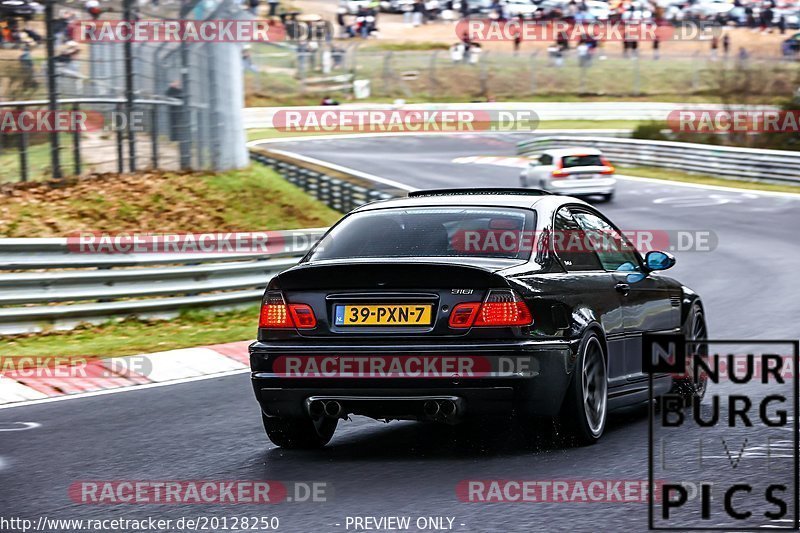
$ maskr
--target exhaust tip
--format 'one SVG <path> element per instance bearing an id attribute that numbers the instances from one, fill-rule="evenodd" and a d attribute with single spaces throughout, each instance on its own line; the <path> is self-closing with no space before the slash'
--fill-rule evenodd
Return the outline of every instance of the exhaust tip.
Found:
<path id="1" fill-rule="evenodd" d="M 339 418 L 342 412 L 342 408 L 341 404 L 337 401 L 333 400 L 325 403 L 324 407 L 324 411 L 325 415 L 332 418 Z"/>
<path id="2" fill-rule="evenodd" d="M 315 400 L 310 403 L 309 408 L 309 413 L 311 417 L 317 419 L 323 416 L 325 413 L 326 408 L 322 401 L 318 400 Z"/>
<path id="3" fill-rule="evenodd" d="M 441 402 L 440 411 L 445 417 L 449 417 L 455 415 L 457 408 L 455 403 L 451 400 L 444 400 Z"/>
<path id="4" fill-rule="evenodd" d="M 440 408 L 439 403 L 433 400 L 427 400 L 423 406 L 424 412 L 427 416 L 431 417 L 435 417 L 439 412 Z"/>

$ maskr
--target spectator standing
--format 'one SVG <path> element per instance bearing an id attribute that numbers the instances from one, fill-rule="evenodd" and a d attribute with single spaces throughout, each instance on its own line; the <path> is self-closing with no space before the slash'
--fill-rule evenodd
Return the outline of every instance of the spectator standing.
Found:
<path id="1" fill-rule="evenodd" d="M 660 40 L 657 34 L 654 37 L 652 44 L 653 50 L 653 59 L 657 61 L 660 57 Z"/>
<path id="2" fill-rule="evenodd" d="M 272 17 L 276 16 L 277 12 L 277 9 L 279 5 L 279 0 L 268 0 L 269 9 L 268 16 Z"/>
<path id="3" fill-rule="evenodd" d="M 779 18 L 778 23 L 777 25 L 781 35 L 785 35 L 786 25 L 786 21 L 785 17 L 782 13 Z"/>
<path id="4" fill-rule="evenodd" d="M 717 35 L 713 35 L 711 41 L 711 57 L 713 60 L 717 59 L 719 43 L 719 39 Z"/>
<path id="5" fill-rule="evenodd" d="M 423 22 L 425 6 L 424 8 L 424 0 L 415 0 L 413 7 L 413 12 L 412 23 L 414 27 L 420 26 Z"/>
<path id="6" fill-rule="evenodd" d="M 728 57 L 730 48 L 730 36 L 726 33 L 723 37 L 722 39 L 723 53 L 726 58 Z"/>

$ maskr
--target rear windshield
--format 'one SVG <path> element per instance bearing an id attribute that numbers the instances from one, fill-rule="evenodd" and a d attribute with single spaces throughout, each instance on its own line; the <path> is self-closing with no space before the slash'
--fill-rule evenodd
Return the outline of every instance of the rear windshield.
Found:
<path id="1" fill-rule="evenodd" d="M 310 260 L 381 257 L 430 257 L 451 256 L 501 258 L 527 260 L 530 256 L 532 247 L 525 242 L 525 235 L 530 235 L 535 227 L 535 212 L 527 209 L 505 208 L 457 207 L 451 208 L 427 207 L 404 209 L 395 208 L 355 213 L 347 217 L 322 239 L 311 255 Z"/>
<path id="2" fill-rule="evenodd" d="M 574 155 L 572 156 L 563 156 L 562 158 L 563 168 L 567 168 L 583 166 L 605 166 L 600 155 Z"/>

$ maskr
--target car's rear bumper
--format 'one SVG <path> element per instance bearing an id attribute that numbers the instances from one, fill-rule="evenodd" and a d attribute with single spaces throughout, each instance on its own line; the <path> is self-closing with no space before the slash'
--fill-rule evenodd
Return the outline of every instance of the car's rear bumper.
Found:
<path id="1" fill-rule="evenodd" d="M 589 179 L 574 179 L 550 180 L 547 185 L 547 190 L 559 194 L 576 196 L 585 195 L 601 195 L 614 194 L 617 179 L 610 177 L 605 178 Z"/>
<path id="2" fill-rule="evenodd" d="M 365 346 L 306 345 L 256 342 L 249 347 L 254 391 L 265 415 L 291 418 L 309 416 L 309 403 L 315 399 L 340 402 L 347 414 L 358 414 L 379 418 L 425 419 L 424 406 L 426 401 L 453 400 L 459 407 L 458 418 L 465 417 L 509 413 L 514 409 L 536 415 L 555 415 L 559 411 L 572 374 L 575 348 L 569 341 L 544 342 L 523 340 L 502 343 Z M 506 361 L 523 360 L 530 362 L 530 370 L 523 372 L 491 372 L 473 376 L 439 377 L 375 377 L 301 376 L 277 370 L 275 363 L 280 357 L 341 356 L 345 355 L 372 357 L 417 356 L 428 357 L 461 355 L 481 358 L 494 364 L 501 359 Z"/>

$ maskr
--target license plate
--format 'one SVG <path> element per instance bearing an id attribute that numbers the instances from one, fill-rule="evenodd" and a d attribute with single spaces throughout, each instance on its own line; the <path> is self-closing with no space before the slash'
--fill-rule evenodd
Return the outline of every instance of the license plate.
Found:
<path id="1" fill-rule="evenodd" d="M 338 326 L 427 326 L 431 325 L 432 306 L 427 304 L 392 304 L 388 305 L 335 305 L 335 317 L 334 324 Z"/>
<path id="2" fill-rule="evenodd" d="M 572 176 L 574 176 L 579 179 L 594 179 L 598 177 L 598 175 L 596 174 L 575 174 Z"/>

